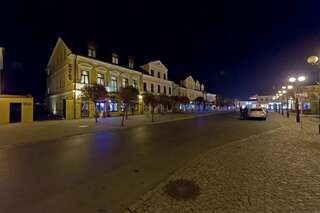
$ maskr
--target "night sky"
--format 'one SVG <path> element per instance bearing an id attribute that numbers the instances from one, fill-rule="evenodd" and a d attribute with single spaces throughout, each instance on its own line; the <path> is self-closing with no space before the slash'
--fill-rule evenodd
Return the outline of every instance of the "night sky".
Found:
<path id="1" fill-rule="evenodd" d="M 68 35 L 83 41 L 87 39 L 103 41 L 103 44 L 118 49 L 121 61 L 121 51 L 131 50 L 135 53 L 135 57 L 145 61 L 150 58 L 159 59 L 169 68 L 169 78 L 177 79 L 186 77 L 190 74 L 206 85 L 206 90 L 223 96 L 245 98 L 257 93 L 263 94 L 272 92 L 272 86 L 281 86 L 286 79 L 288 75 L 303 73 L 308 76 L 310 84 L 316 80 L 315 68 L 306 64 L 305 59 L 309 54 L 320 54 L 320 1 L 271 0 L 265 1 L 167 1 L 96 1 L 92 0 L 85 3 L 78 1 L 65 1 L 53 0 L 29 1 L 3 0 L 0 5 L 1 22 L 0 39 L 0 46 L 5 46 L 8 59 L 23 62 L 23 74 L 26 84 L 25 92 L 35 96 L 37 100 L 41 100 L 45 93 L 45 68 L 54 45 L 59 35 Z"/>

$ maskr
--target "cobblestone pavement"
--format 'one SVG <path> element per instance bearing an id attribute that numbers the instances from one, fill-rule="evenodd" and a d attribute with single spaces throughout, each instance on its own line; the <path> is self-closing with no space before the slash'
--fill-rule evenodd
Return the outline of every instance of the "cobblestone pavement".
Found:
<path id="1" fill-rule="evenodd" d="M 320 135 L 306 133 L 291 120 L 275 115 L 277 120 L 281 123 L 281 128 L 274 130 L 239 141 L 222 146 L 209 151 L 192 161 L 183 168 L 173 174 L 165 181 L 159 185 L 126 210 L 126 213 L 153 212 L 151 213 L 207 212 L 303 212 L 320 212 Z M 165 185 L 169 182 L 181 178 L 195 181 L 201 189 L 200 195 L 193 201 L 176 201 L 165 194 Z"/>

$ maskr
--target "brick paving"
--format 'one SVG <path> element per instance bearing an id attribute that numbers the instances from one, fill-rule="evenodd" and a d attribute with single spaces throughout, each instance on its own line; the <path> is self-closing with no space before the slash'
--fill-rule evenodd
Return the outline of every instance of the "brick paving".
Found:
<path id="1" fill-rule="evenodd" d="M 140 198 L 137 202 L 127 209 L 126 213 L 150 212 L 155 213 L 204 212 L 309 212 L 320 212 L 320 136 L 310 131 L 314 124 L 305 122 L 303 128 L 286 118 L 276 115 L 272 116 L 281 124 L 281 128 L 257 135 L 210 150 L 187 164 L 184 168 L 177 171 L 151 191 Z M 180 178 L 196 181 L 201 190 L 200 194 L 195 200 L 187 201 L 177 201 L 167 196 L 164 189 L 167 183 Z"/>

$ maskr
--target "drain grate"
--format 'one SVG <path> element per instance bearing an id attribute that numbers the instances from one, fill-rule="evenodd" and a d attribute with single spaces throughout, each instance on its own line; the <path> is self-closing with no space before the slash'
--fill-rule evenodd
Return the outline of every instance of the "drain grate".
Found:
<path id="1" fill-rule="evenodd" d="M 199 196 L 200 192 L 200 187 L 193 181 L 185 179 L 178 179 L 174 181 L 171 181 L 165 186 L 165 190 L 166 194 L 175 199 L 181 201 L 193 200 L 197 198 Z"/>

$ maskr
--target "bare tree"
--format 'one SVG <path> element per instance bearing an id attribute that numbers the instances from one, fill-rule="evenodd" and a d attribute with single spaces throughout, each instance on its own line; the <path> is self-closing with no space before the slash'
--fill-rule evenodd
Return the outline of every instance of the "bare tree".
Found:
<path id="1" fill-rule="evenodd" d="M 82 88 L 82 97 L 86 98 L 94 103 L 95 115 L 95 121 L 98 122 L 98 114 L 97 110 L 96 105 L 99 100 L 104 100 L 108 98 L 108 94 L 104 86 L 95 84 L 93 85 L 86 85 L 86 86 Z"/>
<path id="2" fill-rule="evenodd" d="M 124 107 L 123 112 L 121 124 L 121 126 L 124 126 L 125 115 L 127 118 L 127 112 L 129 107 L 137 101 L 137 98 L 139 93 L 138 89 L 132 86 L 127 86 L 129 87 L 121 88 L 118 95 L 120 101 L 122 102 Z"/>
<path id="3" fill-rule="evenodd" d="M 143 100 L 146 105 L 151 106 L 152 122 L 154 122 L 154 110 L 157 105 L 158 107 L 159 101 L 158 97 L 157 97 L 151 93 L 145 93 L 143 96 Z"/>

